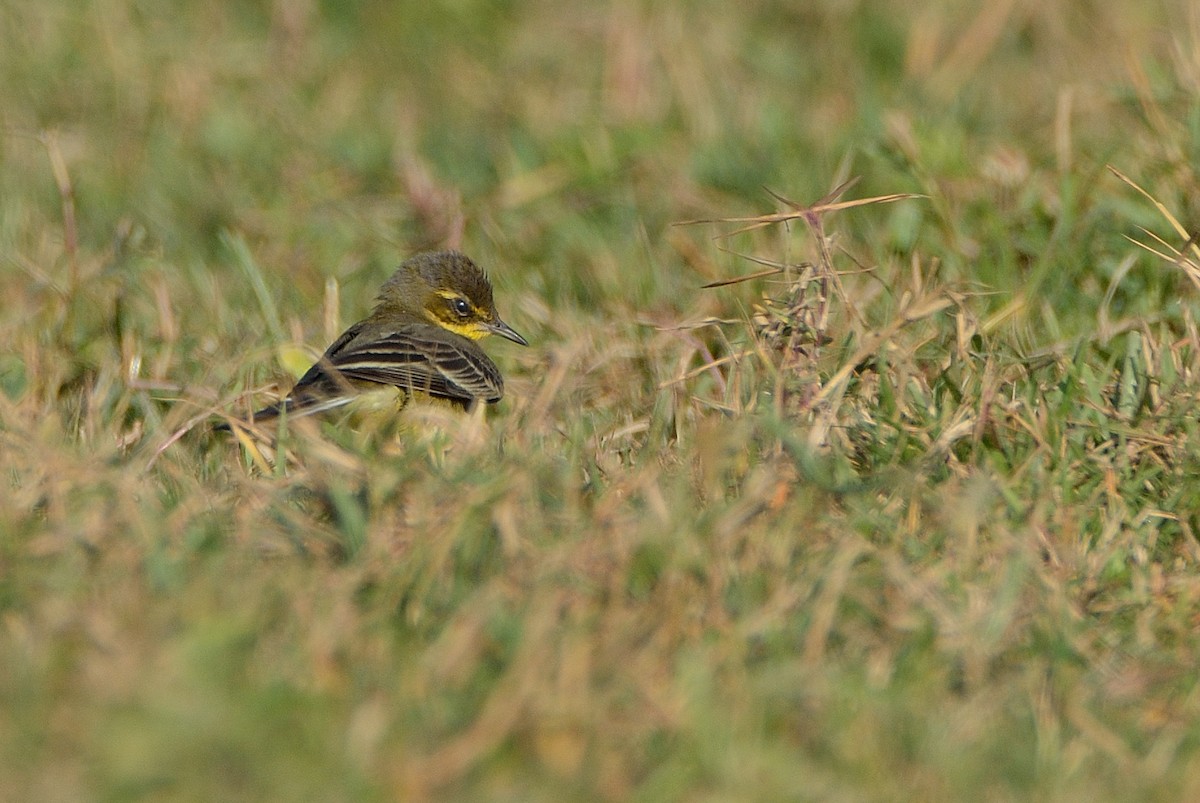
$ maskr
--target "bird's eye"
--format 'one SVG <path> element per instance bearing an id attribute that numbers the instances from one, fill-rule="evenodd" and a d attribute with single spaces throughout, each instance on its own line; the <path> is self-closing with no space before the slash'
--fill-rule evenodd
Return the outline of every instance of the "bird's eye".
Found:
<path id="1" fill-rule="evenodd" d="M 452 301 L 454 311 L 461 317 L 467 317 L 471 312 L 470 306 L 466 300 L 462 298 L 457 298 Z"/>

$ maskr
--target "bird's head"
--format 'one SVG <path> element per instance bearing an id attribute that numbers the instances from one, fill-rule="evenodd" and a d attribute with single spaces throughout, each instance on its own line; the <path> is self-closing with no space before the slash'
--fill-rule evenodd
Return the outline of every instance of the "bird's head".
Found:
<path id="1" fill-rule="evenodd" d="M 421 319 L 475 341 L 494 333 L 522 345 L 529 345 L 524 338 L 500 319 L 494 305 L 492 288 L 486 275 L 474 262 L 460 252 L 443 251 L 419 254 L 405 261 L 381 289 L 376 313 L 396 313 Z"/>

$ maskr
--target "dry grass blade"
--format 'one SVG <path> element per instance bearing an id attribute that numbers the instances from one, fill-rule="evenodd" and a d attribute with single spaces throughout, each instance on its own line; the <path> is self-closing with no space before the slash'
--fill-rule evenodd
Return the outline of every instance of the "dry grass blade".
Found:
<path id="1" fill-rule="evenodd" d="M 761 278 L 777 275 L 784 272 L 785 268 L 779 267 L 727 279 L 712 282 L 701 285 L 701 289 L 711 289 L 729 286 Z"/>
<path id="2" fill-rule="evenodd" d="M 742 253 L 717 245 L 718 249 L 725 253 L 768 268 L 766 270 L 742 276 L 716 281 L 700 286 L 704 289 L 711 289 L 740 283 L 783 273 L 794 269 L 804 270 L 812 267 L 811 263 L 803 263 L 796 265 L 751 254 Z M 772 193 L 774 197 L 779 197 Z"/>
<path id="3" fill-rule="evenodd" d="M 834 202 L 848 191 L 859 183 L 861 177 L 855 176 L 834 187 L 830 192 L 812 204 L 813 207 L 826 205 Z M 774 198 L 784 204 L 799 211 L 805 210 L 804 206 L 768 188 L 763 188 Z"/>
<path id="4" fill-rule="evenodd" d="M 1112 165 L 1108 165 L 1108 169 L 1117 177 L 1134 189 L 1152 203 L 1164 218 L 1169 222 L 1179 235 L 1185 237 L 1189 236 L 1186 229 L 1169 210 L 1168 208 L 1147 191 Z M 1200 255 L 1200 250 L 1197 250 L 1198 255 Z"/>
<path id="5" fill-rule="evenodd" d="M 1182 247 L 1177 248 L 1155 234 L 1143 228 L 1140 230 L 1161 245 L 1164 250 L 1160 250 L 1148 244 L 1127 236 L 1127 240 L 1163 260 L 1182 269 L 1194 285 L 1200 290 L 1200 232 L 1191 234 L 1166 206 L 1150 193 L 1112 165 L 1107 168 L 1118 178 L 1151 202 L 1158 212 L 1185 241 Z M 1195 258 L 1186 255 L 1190 249 Z"/>
<path id="6" fill-rule="evenodd" d="M 60 198 L 63 221 L 64 248 L 70 267 L 70 288 L 73 293 L 79 283 L 78 234 L 76 219 L 76 207 L 75 190 L 60 144 L 60 136 L 58 130 L 51 130 L 42 134 L 39 139 L 46 151 L 51 164 L 52 171 Z"/>
<path id="7" fill-rule="evenodd" d="M 689 371 L 682 375 L 659 383 L 656 389 L 662 390 L 687 381 L 709 370 L 731 362 L 735 362 L 753 353 L 752 349 L 738 352 L 715 358 Z"/>
<path id="8" fill-rule="evenodd" d="M 725 238 L 771 225 L 802 219 L 811 222 L 814 218 L 826 213 L 875 204 L 881 204 L 927 197 L 923 194 L 911 193 L 896 193 L 866 198 L 843 201 L 838 201 L 828 196 L 809 206 L 803 206 L 767 189 L 767 192 L 789 207 L 789 211 L 780 212 L 757 216 L 702 219 L 682 222 L 676 225 L 688 225 L 722 223 L 742 223 L 749 224 L 716 236 L 720 238 Z M 849 181 L 837 188 L 831 196 L 843 192 L 852 185 L 854 181 Z"/>
<path id="9" fill-rule="evenodd" d="M 212 415 L 212 411 L 207 411 L 194 416 L 182 426 L 173 431 L 166 440 L 156 447 L 145 466 L 144 471 L 150 471 L 162 455 L 173 445 Z"/>

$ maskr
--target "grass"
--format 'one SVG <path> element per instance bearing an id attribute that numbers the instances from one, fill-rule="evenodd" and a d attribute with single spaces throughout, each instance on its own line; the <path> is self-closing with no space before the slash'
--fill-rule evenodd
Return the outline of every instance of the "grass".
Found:
<path id="1" fill-rule="evenodd" d="M 1130 3 L 1097 14 L 1091 3 L 886 8 L 850 3 L 502 4 L 230 3 L 165 10 L 124 0 L 7 4 L 0 16 L 0 252 L 0 456 L 0 798 L 7 800 L 252 799 L 389 800 L 1191 799 L 1199 790 L 1200 453 L 1195 168 L 1200 140 L 1200 21 L 1186 2 Z M 413 429 L 395 438 L 295 425 L 275 452 L 248 450 L 206 427 L 283 387 L 352 319 L 406 254 L 459 246 L 491 270 L 501 313 L 534 345 L 486 344 L 506 375 L 507 399 L 483 416 L 413 411 Z"/>

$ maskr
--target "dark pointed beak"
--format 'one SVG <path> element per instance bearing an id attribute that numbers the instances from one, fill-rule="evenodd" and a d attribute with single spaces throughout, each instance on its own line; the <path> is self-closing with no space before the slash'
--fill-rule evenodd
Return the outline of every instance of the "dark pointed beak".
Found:
<path id="1" fill-rule="evenodd" d="M 528 346 L 528 341 L 508 325 L 498 318 L 488 325 L 489 330 L 494 334 L 501 336 L 523 346 Z"/>

